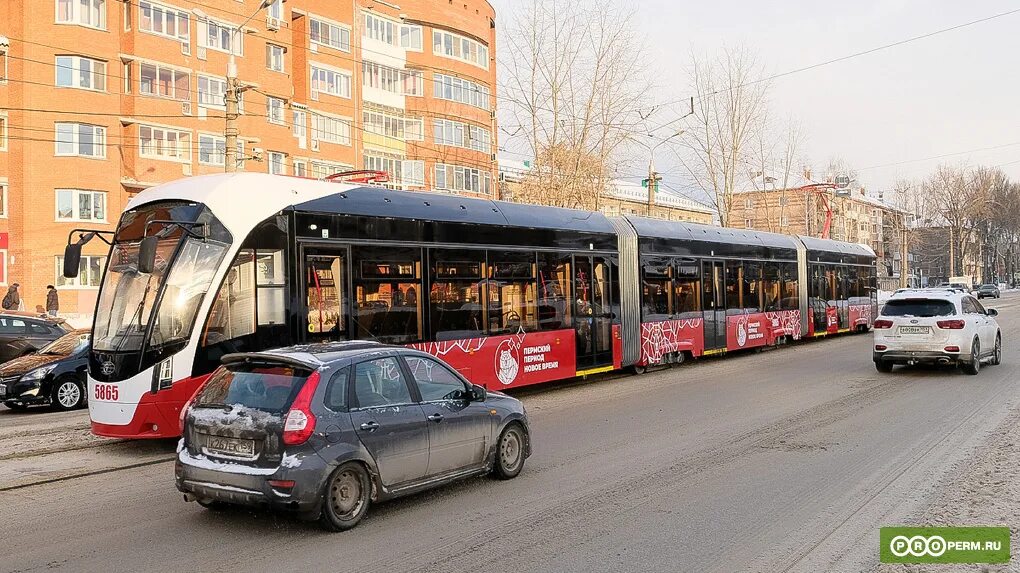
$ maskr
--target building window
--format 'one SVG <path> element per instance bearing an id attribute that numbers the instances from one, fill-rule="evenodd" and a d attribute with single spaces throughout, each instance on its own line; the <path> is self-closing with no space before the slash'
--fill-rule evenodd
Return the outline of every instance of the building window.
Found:
<path id="1" fill-rule="evenodd" d="M 326 21 L 315 17 L 311 17 L 309 22 L 310 38 L 311 42 L 346 52 L 350 52 L 351 46 L 350 42 L 351 38 L 351 33 L 349 28 L 335 23 Z"/>
<path id="2" fill-rule="evenodd" d="M 788 197 L 784 196 L 780 197 L 779 205 L 782 206 L 787 206 L 788 204 Z"/>
<path id="3" fill-rule="evenodd" d="M 270 123 L 281 125 L 284 125 L 285 121 L 285 100 L 273 97 L 267 97 L 267 118 Z"/>
<path id="4" fill-rule="evenodd" d="M 266 64 L 267 68 L 273 71 L 281 72 L 285 71 L 284 63 L 286 50 L 284 47 L 272 44 L 266 44 Z"/>
<path id="5" fill-rule="evenodd" d="M 363 37 L 373 39 L 390 45 L 397 46 L 400 40 L 398 28 L 400 27 L 396 22 L 380 17 L 370 13 L 365 13 L 365 26 L 363 30 Z"/>
<path id="6" fill-rule="evenodd" d="M 363 86 L 375 88 L 400 95 L 423 96 L 423 72 L 419 70 L 403 70 L 367 61 L 363 63 Z"/>
<path id="7" fill-rule="evenodd" d="M 107 256 L 93 256 L 83 255 L 80 259 L 78 276 L 73 278 L 66 278 L 63 274 L 63 256 L 59 255 L 55 257 L 55 280 L 54 285 L 58 287 L 75 288 L 98 288 L 101 280 L 103 271 L 106 265 Z"/>
<path id="8" fill-rule="evenodd" d="M 283 7 L 282 5 L 284 0 L 274 0 L 266 9 L 267 18 L 271 21 L 279 22 L 283 17 Z"/>
<path id="9" fill-rule="evenodd" d="M 437 163 L 435 167 L 434 188 L 442 190 L 461 191 L 489 194 L 491 190 L 491 172 L 455 165 Z"/>
<path id="10" fill-rule="evenodd" d="M 101 91 L 106 91 L 106 62 L 78 56 L 56 56 L 56 86 Z"/>
<path id="11" fill-rule="evenodd" d="M 8 118 L 6 114 L 0 114 L 0 151 L 7 151 L 8 140 L 7 133 L 7 126 Z"/>
<path id="12" fill-rule="evenodd" d="M 204 165 L 221 166 L 225 166 L 225 138 L 211 135 L 199 134 L 199 163 Z M 244 160 L 243 155 L 243 142 L 238 141 L 237 148 L 237 167 L 242 169 Z"/>
<path id="13" fill-rule="evenodd" d="M 106 128 L 89 124 L 69 123 L 55 123 L 56 136 L 55 151 L 55 156 L 77 156 L 97 158 L 106 158 L 105 143 Z"/>
<path id="14" fill-rule="evenodd" d="M 301 160 L 295 160 L 292 162 L 293 170 L 293 174 L 298 177 L 307 177 L 307 165 L 305 161 Z"/>
<path id="15" fill-rule="evenodd" d="M 788 226 L 789 226 L 789 221 L 787 216 L 784 216 L 780 217 L 780 227 L 784 228 Z"/>
<path id="16" fill-rule="evenodd" d="M 351 145 L 351 125 L 350 120 L 331 117 L 316 113 L 312 113 L 312 140 L 343 145 Z"/>
<path id="17" fill-rule="evenodd" d="M 322 67 L 313 63 L 311 70 L 311 83 L 313 92 L 324 93 L 338 97 L 351 98 L 351 73 Z"/>
<path id="18" fill-rule="evenodd" d="M 8 185 L 6 181 L 2 181 L 4 182 L 0 182 L 0 218 L 7 218 L 8 214 L 7 210 L 8 200 Z"/>
<path id="19" fill-rule="evenodd" d="M 285 164 L 285 154 L 280 152 L 270 151 L 268 153 L 268 168 L 270 174 L 279 175 L 286 175 Z"/>
<path id="20" fill-rule="evenodd" d="M 139 89 L 139 94 L 185 101 L 190 101 L 190 76 L 187 72 L 171 68 L 161 64 L 141 63 L 139 67 L 139 76 L 140 80 Z"/>
<path id="21" fill-rule="evenodd" d="M 749 218 L 745 219 L 745 228 L 750 229 L 754 228 L 753 227 L 753 219 Z"/>
<path id="22" fill-rule="evenodd" d="M 218 78 L 206 76 L 198 76 L 198 102 L 200 106 L 218 109 L 225 109 L 225 100 L 227 85 L 226 80 Z M 239 107 L 239 112 L 243 113 L 241 101 L 241 95 L 239 91 L 238 95 Z"/>
<path id="23" fill-rule="evenodd" d="M 292 109 L 292 135 L 299 140 L 303 147 L 307 132 L 307 112 L 302 110 Z"/>
<path id="24" fill-rule="evenodd" d="M 106 29 L 106 0 L 57 0 L 56 6 L 57 10 L 56 21 L 58 23 L 79 25 L 99 29 Z"/>
<path id="25" fill-rule="evenodd" d="M 478 83 L 448 75 L 436 73 L 433 77 L 433 96 L 438 99 L 442 99 L 471 105 L 488 111 L 491 106 L 491 93 L 489 87 Z"/>
<path id="26" fill-rule="evenodd" d="M 745 209 L 752 209 L 753 207 L 753 200 L 750 198 L 745 198 L 745 200 L 744 205 Z"/>
<path id="27" fill-rule="evenodd" d="M 434 121 L 434 143 L 441 145 L 448 145 L 488 153 L 491 149 L 491 135 L 488 129 L 452 120 L 438 119 Z"/>
<path id="28" fill-rule="evenodd" d="M 56 189 L 56 221 L 90 221 L 101 222 L 106 221 L 106 192 L 74 189 Z"/>
<path id="29" fill-rule="evenodd" d="M 333 174 L 342 173 L 350 170 L 351 166 L 343 164 L 324 161 L 311 161 L 311 176 L 318 179 L 322 179 Z"/>
<path id="30" fill-rule="evenodd" d="M 206 34 L 202 38 L 203 42 L 201 46 L 224 52 L 229 53 L 233 50 L 234 54 L 239 56 L 243 55 L 243 34 L 237 34 L 237 41 L 235 46 L 234 41 L 234 35 L 237 31 L 237 27 L 229 24 L 210 20 L 206 20 Z"/>
<path id="31" fill-rule="evenodd" d="M 142 157 L 190 162 L 190 132 L 175 130 L 152 126 L 139 125 L 139 153 Z"/>
<path id="32" fill-rule="evenodd" d="M 190 42 L 190 24 L 188 12 L 172 8 L 144 0 L 140 0 L 138 4 L 139 10 L 139 29 L 146 32 L 185 42 Z"/>
<path id="33" fill-rule="evenodd" d="M 467 62 L 487 70 L 489 65 L 488 47 L 474 40 L 453 33 L 437 30 L 433 31 L 433 54 Z"/>
<path id="34" fill-rule="evenodd" d="M 423 141 L 423 118 L 405 118 L 374 111 L 363 111 L 363 128 L 366 133 L 382 135 L 395 139 L 409 141 Z"/>
<path id="35" fill-rule="evenodd" d="M 7 82 L 8 72 L 8 51 L 6 46 L 0 46 L 0 84 L 3 84 Z"/>
<path id="36" fill-rule="evenodd" d="M 422 51 L 423 47 L 423 31 L 421 26 L 415 25 L 405 25 L 400 25 L 400 46 L 406 49 L 414 51 Z"/>
<path id="37" fill-rule="evenodd" d="M 364 169 L 384 172 L 389 175 L 391 184 L 398 186 L 424 186 L 424 160 L 409 160 L 398 157 L 373 154 L 366 153 L 363 158 L 364 164 Z"/>

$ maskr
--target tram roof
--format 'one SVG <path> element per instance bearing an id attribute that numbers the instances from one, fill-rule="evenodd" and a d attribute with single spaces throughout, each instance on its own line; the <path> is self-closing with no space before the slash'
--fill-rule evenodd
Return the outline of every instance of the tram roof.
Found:
<path id="1" fill-rule="evenodd" d="M 797 245 L 795 238 L 791 236 L 761 231 L 714 226 L 683 222 L 669 221 L 629 215 L 627 219 L 638 233 L 639 237 L 648 237 L 730 244 L 740 244 L 766 247 L 796 249 Z"/>
<path id="2" fill-rule="evenodd" d="M 466 223 L 611 234 L 615 232 L 610 222 L 602 213 L 572 209 L 505 202 L 436 193 L 401 191 L 372 187 L 357 187 L 296 204 L 292 207 L 298 211 L 397 218 L 444 222 Z"/>
<path id="3" fill-rule="evenodd" d="M 866 245 L 819 238 L 807 236 L 799 236 L 799 238 L 804 244 L 809 251 L 836 253 L 847 255 L 869 257 L 873 258 L 877 256 L 874 251 Z"/>

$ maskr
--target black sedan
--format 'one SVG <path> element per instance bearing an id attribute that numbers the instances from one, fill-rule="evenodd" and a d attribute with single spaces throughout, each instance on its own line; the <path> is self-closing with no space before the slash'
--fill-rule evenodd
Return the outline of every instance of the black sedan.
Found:
<path id="1" fill-rule="evenodd" d="M 53 341 L 65 335 L 71 330 L 62 319 L 50 317 L 48 315 L 17 311 L 3 311 L 0 315 L 0 363 L 6 362 L 15 358 L 33 353 Z"/>
<path id="2" fill-rule="evenodd" d="M 0 366 L 0 399 L 8 408 L 20 410 L 32 405 L 50 405 L 61 410 L 70 410 L 86 405 L 86 389 L 87 355 L 89 347 L 90 332 L 87 328 L 70 332 L 40 349 L 38 352 L 17 358 Z"/>
<path id="3" fill-rule="evenodd" d="M 978 299 L 987 298 L 1000 298 L 1000 292 L 997 286 L 993 284 L 982 284 L 977 290 L 976 295 Z"/>

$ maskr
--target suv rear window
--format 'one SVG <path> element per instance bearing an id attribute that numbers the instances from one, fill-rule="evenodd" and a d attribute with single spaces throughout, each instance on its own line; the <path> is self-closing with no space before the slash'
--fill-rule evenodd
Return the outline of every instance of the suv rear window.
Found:
<path id="1" fill-rule="evenodd" d="M 883 308 L 881 314 L 884 316 L 907 316 L 922 317 L 951 316 L 956 314 L 955 306 L 951 301 L 942 299 L 899 299 L 888 301 Z"/>
<path id="2" fill-rule="evenodd" d="M 311 370 L 299 368 L 290 365 L 258 363 L 242 363 L 224 366 L 216 370 L 194 403 L 198 407 L 209 407 L 242 406 L 261 411 L 279 414 L 288 409 L 305 381 L 311 374 Z"/>

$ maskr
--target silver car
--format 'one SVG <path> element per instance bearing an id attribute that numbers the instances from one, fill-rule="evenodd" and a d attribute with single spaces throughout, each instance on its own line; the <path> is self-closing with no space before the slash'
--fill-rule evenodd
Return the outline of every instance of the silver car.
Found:
<path id="1" fill-rule="evenodd" d="M 300 514 L 334 531 L 355 527 L 372 503 L 415 492 L 474 475 L 489 473 L 502 480 L 518 476 L 531 452 L 529 428 L 524 406 L 512 397 L 472 384 L 435 356 L 409 349 L 366 342 L 350 342 L 288 348 L 266 352 L 228 355 L 182 414 L 183 433 L 175 469 L 177 487 L 187 499 L 212 509 L 231 504 L 267 506 Z"/>

